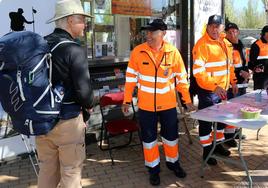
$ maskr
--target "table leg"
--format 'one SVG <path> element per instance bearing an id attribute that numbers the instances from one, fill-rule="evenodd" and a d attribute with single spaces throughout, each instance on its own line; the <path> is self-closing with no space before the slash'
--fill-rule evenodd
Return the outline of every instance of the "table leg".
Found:
<path id="1" fill-rule="evenodd" d="M 249 185 L 250 188 L 252 188 L 252 179 L 249 173 L 248 168 L 245 161 L 243 156 L 241 152 L 241 149 L 242 145 L 241 147 L 242 133 L 242 128 L 239 128 L 239 133 L 238 148 L 238 152 L 240 159 L 242 163 L 242 165 L 246 173 L 248 179 Z"/>

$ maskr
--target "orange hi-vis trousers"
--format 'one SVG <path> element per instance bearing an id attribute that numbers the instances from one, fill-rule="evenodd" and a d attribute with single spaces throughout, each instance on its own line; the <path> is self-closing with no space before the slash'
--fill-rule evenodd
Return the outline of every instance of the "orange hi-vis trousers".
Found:
<path id="1" fill-rule="evenodd" d="M 144 153 L 145 165 L 149 169 L 149 173 L 155 174 L 160 172 L 160 159 L 158 143 L 157 136 L 158 129 L 157 125 L 159 119 L 161 126 L 161 132 L 160 132 L 162 139 L 163 147 L 165 155 L 166 163 L 169 168 L 176 168 L 179 160 L 178 136 L 178 126 L 177 113 L 176 108 L 172 108 L 172 109 L 155 112 L 146 111 L 139 109 L 139 118 L 141 130 L 141 134 L 143 143 L 143 149 Z"/>

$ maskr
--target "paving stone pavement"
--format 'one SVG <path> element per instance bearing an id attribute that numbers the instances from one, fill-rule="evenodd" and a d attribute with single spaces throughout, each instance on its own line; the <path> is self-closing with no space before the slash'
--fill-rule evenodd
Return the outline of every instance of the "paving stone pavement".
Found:
<path id="1" fill-rule="evenodd" d="M 107 151 L 101 151 L 95 142 L 87 146 L 87 158 L 84 166 L 82 183 L 83 187 L 98 188 L 136 188 L 134 187 L 145 188 L 150 187 L 147 172 L 144 166 L 142 150 L 140 145 L 116 150 L 113 152 L 116 165 L 112 165 Z M 233 187 L 242 188 L 247 187 L 247 179 L 242 168 L 237 166 L 220 161 L 216 167 L 206 167 L 204 178 L 200 178 L 200 170 L 202 150 L 197 137 L 197 128 L 192 128 L 191 133 L 194 144 L 189 145 L 186 135 L 181 134 L 179 139 L 180 147 L 180 156 L 181 164 L 187 172 L 188 176 L 184 179 L 176 178 L 173 173 L 166 168 L 163 155 L 161 141 L 159 144 L 161 155 L 161 185 L 157 187 L 165 187 L 206 188 L 218 188 Z M 268 187 L 268 125 L 260 131 L 259 140 L 256 140 L 256 131 L 243 129 L 243 133 L 247 135 L 247 139 L 242 142 L 242 151 L 254 183 L 252 187 L 261 188 Z M 28 158 L 14 161 L 0 166 L 0 188 L 35 188 L 38 183 L 30 162 Z M 238 159 L 238 155 L 234 148 L 232 151 L 231 158 Z M 138 142 L 137 135 L 134 142 Z"/>

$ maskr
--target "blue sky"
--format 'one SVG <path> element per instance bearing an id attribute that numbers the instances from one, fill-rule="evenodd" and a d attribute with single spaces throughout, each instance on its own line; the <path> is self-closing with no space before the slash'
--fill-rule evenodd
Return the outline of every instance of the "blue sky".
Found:
<path id="1" fill-rule="evenodd" d="M 248 0 L 234 0 L 234 5 L 235 9 L 243 10 L 243 8 L 245 8 L 247 6 L 248 2 Z M 261 1 L 262 0 L 253 0 L 253 2 L 257 7 L 257 11 L 264 11 L 263 5 Z"/>

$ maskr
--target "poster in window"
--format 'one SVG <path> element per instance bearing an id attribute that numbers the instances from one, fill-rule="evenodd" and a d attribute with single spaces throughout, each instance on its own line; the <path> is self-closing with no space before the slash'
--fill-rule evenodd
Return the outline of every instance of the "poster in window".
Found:
<path id="1" fill-rule="evenodd" d="M 207 0 L 198 0 L 194 1 L 194 34 L 195 42 L 197 42 L 197 41 L 205 32 L 207 21 L 209 17 L 210 16 L 215 14 L 222 15 L 222 0 L 213 0 L 215 1 Z"/>
<path id="2" fill-rule="evenodd" d="M 127 0 L 129 1 L 123 0 L 112 0 L 112 14 L 132 15 L 137 16 L 151 16 L 152 14 L 151 4 L 151 0 Z"/>
<path id="3" fill-rule="evenodd" d="M 97 9 L 105 9 L 106 1 L 107 0 L 95 0 L 95 4 Z"/>
<path id="4" fill-rule="evenodd" d="M 95 50 L 95 56 L 97 57 L 101 57 L 102 55 L 102 44 L 100 43 L 96 43 L 95 46 L 96 47 Z"/>

